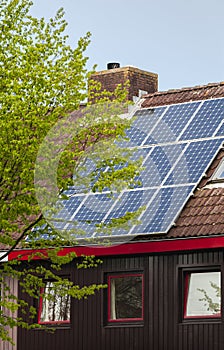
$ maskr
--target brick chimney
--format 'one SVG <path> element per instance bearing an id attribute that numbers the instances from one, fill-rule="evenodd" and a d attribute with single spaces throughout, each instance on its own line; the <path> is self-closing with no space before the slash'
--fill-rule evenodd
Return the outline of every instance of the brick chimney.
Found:
<path id="1" fill-rule="evenodd" d="M 128 79 L 130 85 L 128 89 L 128 100 L 132 101 L 139 97 L 144 93 L 153 93 L 158 91 L 158 75 L 154 73 L 149 72 L 130 66 L 124 67 L 120 67 L 119 63 L 108 63 L 107 68 L 109 69 L 94 73 L 90 78 L 101 83 L 103 91 L 105 89 L 111 92 L 115 89 L 118 84 L 124 84 Z"/>

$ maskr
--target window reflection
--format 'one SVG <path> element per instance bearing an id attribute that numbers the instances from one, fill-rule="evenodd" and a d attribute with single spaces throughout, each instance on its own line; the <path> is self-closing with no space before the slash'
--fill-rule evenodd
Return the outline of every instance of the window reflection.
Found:
<path id="1" fill-rule="evenodd" d="M 221 317 L 221 273 L 217 271 L 216 272 L 212 272 L 208 272 L 190 273 L 186 275 L 185 290 L 185 318 L 190 317 L 196 317 L 200 318 L 207 317 Z"/>
<path id="2" fill-rule="evenodd" d="M 39 322 L 40 323 L 66 322 L 70 322 L 70 305 L 71 301 L 69 295 L 61 295 L 60 293 L 60 289 L 55 287 L 54 282 L 47 282 L 43 291 L 43 292 L 45 296 L 40 299 Z"/>
<path id="3" fill-rule="evenodd" d="M 138 274 L 139 275 L 109 276 L 109 320 L 139 320 L 143 318 L 143 284 L 143 280 L 142 275 Z"/>

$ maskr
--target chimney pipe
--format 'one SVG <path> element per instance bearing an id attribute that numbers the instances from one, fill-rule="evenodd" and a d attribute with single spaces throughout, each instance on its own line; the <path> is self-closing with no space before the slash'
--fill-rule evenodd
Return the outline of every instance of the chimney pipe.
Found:
<path id="1" fill-rule="evenodd" d="M 107 64 L 107 68 L 108 70 L 116 68 L 120 68 L 120 63 L 115 62 L 111 62 Z"/>

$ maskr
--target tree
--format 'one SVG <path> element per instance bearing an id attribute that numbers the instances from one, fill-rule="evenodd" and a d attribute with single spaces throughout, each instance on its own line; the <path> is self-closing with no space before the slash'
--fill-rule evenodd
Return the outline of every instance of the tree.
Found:
<path id="1" fill-rule="evenodd" d="M 87 59 L 85 51 L 90 41 L 90 32 L 79 40 L 75 49 L 71 48 L 67 43 L 67 38 L 64 33 L 66 26 L 63 9 L 59 10 L 54 18 L 47 21 L 35 18 L 28 13 L 33 3 L 27 0 L 2 0 L 0 4 L 0 36 L 1 40 L 0 55 L 0 101 L 1 111 L 0 128 L 1 132 L 0 145 L 1 152 L 0 167 L 0 243 L 6 252 L 1 259 L 18 246 L 50 248 L 41 265 L 34 265 L 30 256 L 30 262 L 25 266 L 18 260 L 1 264 L 1 274 L 2 296 L 0 304 L 0 339 L 10 340 L 7 327 L 20 326 L 30 328 L 39 326 L 34 322 L 36 310 L 28 306 L 25 301 L 12 294 L 7 282 L 8 278 L 17 279 L 24 292 L 37 299 L 43 292 L 46 280 L 54 281 L 55 288 L 60 288 L 60 294 L 78 298 L 85 298 L 104 286 L 95 285 L 80 287 L 57 275 L 57 271 L 65 264 L 76 258 L 75 253 L 61 258 L 57 253 L 61 246 L 66 243 L 74 244 L 74 231 L 61 234 L 51 224 L 51 219 L 57 209 L 59 198 L 66 198 L 65 191 L 72 184 L 75 176 L 78 185 L 100 192 L 105 186 L 111 189 L 111 194 L 115 190 L 120 190 L 126 186 L 133 186 L 135 177 L 139 174 L 140 162 L 130 161 L 131 152 L 113 141 L 125 136 L 125 130 L 131 122 L 120 118 L 121 109 L 126 107 L 125 89 L 118 87 L 114 93 L 101 92 L 99 85 L 90 82 L 87 88 L 91 73 L 86 70 Z M 108 224 L 108 231 L 114 225 L 128 225 L 140 213 L 128 213 L 123 217 Z M 93 267 L 100 262 L 85 256 L 78 267 Z M 85 178 L 81 175 L 86 167 L 86 161 L 90 157 L 94 163 L 94 168 Z M 17 314 L 28 311 L 31 321 L 30 325 Z M 74 112 L 88 96 L 89 98 L 86 108 L 80 112 Z M 62 147 L 58 146 L 69 135 L 69 141 Z M 53 147 L 54 157 L 47 151 L 48 147 Z M 47 233 L 49 240 L 41 238 L 43 233 Z M 107 229 L 104 224 L 97 229 Z M 53 184 L 47 180 L 53 176 Z M 48 172 L 53 168 L 52 175 Z M 55 137 L 52 138 L 52 129 Z"/>

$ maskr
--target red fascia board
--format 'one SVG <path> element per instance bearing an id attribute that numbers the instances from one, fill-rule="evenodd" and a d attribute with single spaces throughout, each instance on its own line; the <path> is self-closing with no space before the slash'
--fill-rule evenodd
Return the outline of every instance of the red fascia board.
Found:
<path id="1" fill-rule="evenodd" d="M 128 255 L 140 254 L 153 253 L 160 253 L 180 251 L 184 251 L 206 249 L 224 248 L 224 236 L 206 237 L 183 239 L 176 239 L 138 242 L 107 246 L 82 246 L 66 247 L 62 248 L 58 254 L 61 256 L 65 256 L 69 253 L 74 252 L 79 256 L 83 255 L 90 256 L 105 256 Z M 35 260 L 42 260 L 44 255 L 47 259 L 47 249 L 38 249 L 34 250 L 28 249 L 22 249 L 20 250 L 16 250 L 10 253 L 8 257 L 9 260 L 17 259 L 22 260 L 28 260 L 32 254 L 36 254 L 40 253 L 42 256 L 37 255 L 32 258 Z"/>

